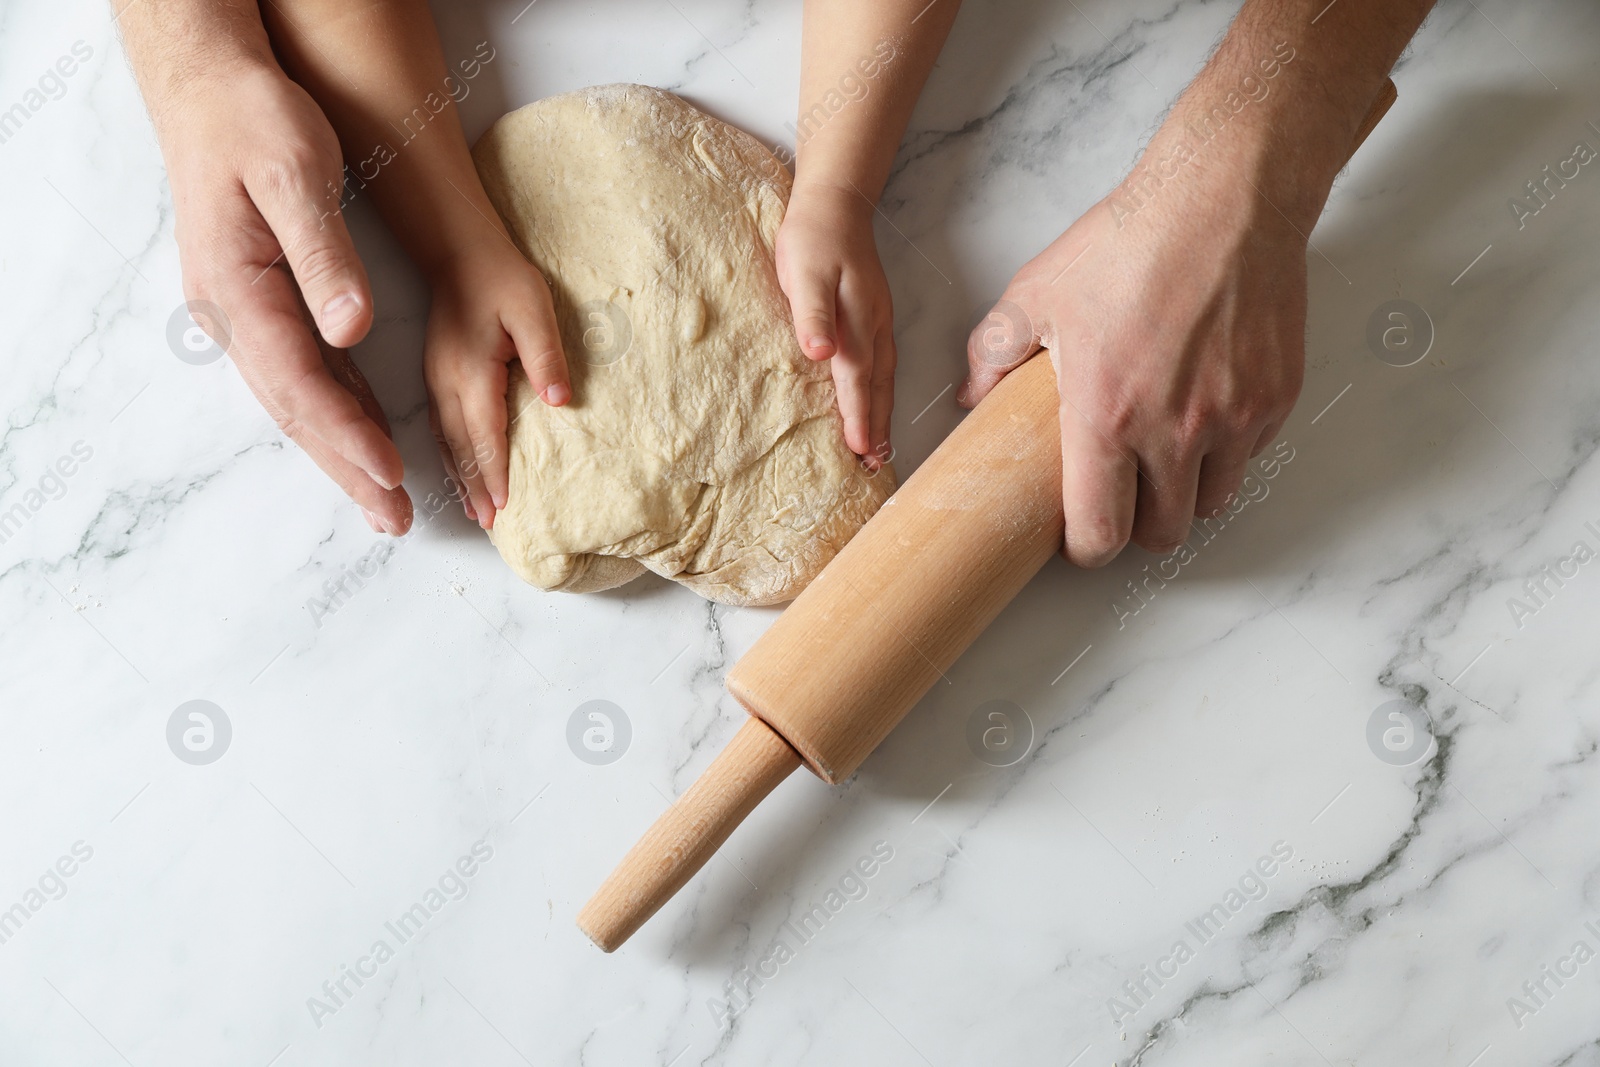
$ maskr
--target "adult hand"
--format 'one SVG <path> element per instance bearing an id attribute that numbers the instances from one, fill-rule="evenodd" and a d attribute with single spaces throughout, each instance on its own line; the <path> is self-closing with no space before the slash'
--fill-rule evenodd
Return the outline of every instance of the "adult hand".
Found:
<path id="1" fill-rule="evenodd" d="M 957 398 L 967 407 L 977 403 L 1002 377 L 1043 346 L 1052 353 L 1060 391 L 1066 558 L 1081 566 L 1100 566 L 1115 557 L 1129 540 L 1153 552 L 1168 553 L 1187 540 L 1191 518 L 1218 513 L 1241 484 L 1248 461 L 1273 440 L 1297 398 L 1303 378 L 1307 240 L 1250 182 L 1187 173 L 1142 199 L 1119 187 L 1015 275 L 1000 301 L 968 339 L 969 376 Z"/>
<path id="2" fill-rule="evenodd" d="M 237 60 L 231 69 L 181 81 L 182 91 L 146 87 L 146 96 L 160 136 L 176 211 L 176 231 L 187 299 L 216 304 L 231 323 L 230 353 L 242 377 L 278 425 L 361 507 L 374 531 L 403 534 L 412 522 L 411 502 L 400 485 L 404 467 L 382 412 L 362 376 L 341 350 L 363 339 L 372 324 L 372 295 L 340 212 L 344 165 L 338 140 L 319 107 L 268 58 Z"/>
<path id="3" fill-rule="evenodd" d="M 1297 397 L 1303 380 L 1307 238 L 1395 61 L 1431 7 L 1434 0 L 1348 0 L 1335 8 L 1321 0 L 1246 0 L 1223 42 L 1174 107 L 1129 176 L 1013 278 L 1002 299 L 969 339 L 969 377 L 957 399 L 969 407 L 1042 345 L 1051 351 L 1060 388 L 1066 557 L 1092 567 L 1112 560 L 1130 539 L 1153 552 L 1171 552 L 1187 539 L 1190 519 L 1221 510 L 1242 482 L 1247 462 L 1273 440 Z"/>

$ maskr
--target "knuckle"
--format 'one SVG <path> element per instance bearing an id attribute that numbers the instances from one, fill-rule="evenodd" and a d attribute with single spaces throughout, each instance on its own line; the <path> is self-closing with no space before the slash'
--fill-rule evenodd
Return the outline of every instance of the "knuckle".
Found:
<path id="1" fill-rule="evenodd" d="M 469 434 L 472 456 L 479 464 L 488 464 L 495 460 L 499 453 L 493 434 L 473 432 Z"/>
<path id="2" fill-rule="evenodd" d="M 865 367 L 841 365 L 835 376 L 836 388 L 840 394 L 860 403 L 865 403 L 865 397 L 869 393 L 871 381 L 869 369 Z"/>
<path id="3" fill-rule="evenodd" d="M 1118 554 L 1127 542 L 1127 536 L 1109 516 L 1096 516 L 1081 521 L 1068 531 L 1068 544 L 1069 558 L 1080 566 L 1098 567 L 1107 563 Z"/>
<path id="4" fill-rule="evenodd" d="M 322 154 L 313 146 L 303 141 L 289 141 L 277 147 L 275 151 L 257 163 L 257 178 L 264 192 L 282 196 L 298 193 L 315 184 L 322 167 Z"/>
<path id="5" fill-rule="evenodd" d="M 503 399 L 491 396 L 467 409 L 468 432 L 475 442 L 484 441 L 492 444 L 503 439 L 509 420 L 509 415 Z"/>
<path id="6" fill-rule="evenodd" d="M 1215 435 L 1217 427 L 1211 419 L 1186 417 L 1174 423 L 1171 429 L 1171 443 L 1173 452 L 1176 457 L 1188 457 L 1199 453 L 1206 442 Z"/>
<path id="7" fill-rule="evenodd" d="M 562 351 L 558 348 L 543 348 L 522 357 L 523 366 L 531 370 L 533 376 L 544 379 L 556 378 L 560 376 L 566 367 Z"/>
<path id="8" fill-rule="evenodd" d="M 1155 529 L 1135 537 L 1134 542 L 1140 547 L 1154 554 L 1165 555 L 1174 551 L 1184 542 L 1184 537 L 1165 525 L 1161 528 Z"/>
<path id="9" fill-rule="evenodd" d="M 183 292 L 186 301 L 214 301 L 217 288 L 210 270 L 192 270 L 183 272 Z"/>
<path id="10" fill-rule="evenodd" d="M 321 242 L 297 249 L 295 273 L 302 286 L 308 289 L 331 287 L 346 273 L 347 265 L 345 258 L 335 247 Z"/>
<path id="11" fill-rule="evenodd" d="M 1130 442 L 1140 424 L 1140 412 L 1137 405 L 1126 400 L 1118 399 L 1103 405 L 1101 413 L 1101 422 L 1106 434 L 1119 443 L 1126 444 Z"/>

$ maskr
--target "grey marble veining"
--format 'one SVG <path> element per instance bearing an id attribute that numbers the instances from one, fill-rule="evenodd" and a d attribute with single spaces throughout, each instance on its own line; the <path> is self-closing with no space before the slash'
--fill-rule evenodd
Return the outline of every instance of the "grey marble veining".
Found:
<path id="1" fill-rule="evenodd" d="M 1313 240 L 1307 381 L 1277 465 L 1175 573 L 1136 549 L 1094 574 L 1054 561 L 847 785 L 788 780 L 697 879 L 620 953 L 602 956 L 573 927 L 574 912 L 646 824 L 705 767 L 742 721 L 720 680 L 776 613 L 715 607 L 654 578 L 596 597 L 543 596 L 519 584 L 464 516 L 445 508 L 388 548 L 257 407 L 227 361 L 191 367 L 169 349 L 166 324 L 181 298 L 170 201 L 158 154 L 104 5 L 0 6 L 0 110 L 81 40 L 92 56 L 0 144 L 0 268 L 6 420 L 0 426 L 0 701 L 7 725 L 0 790 L 0 1061 L 9 1064 L 976 1064 L 1600 1065 L 1600 671 L 1594 610 L 1600 561 L 1600 389 L 1595 368 L 1600 171 L 1590 163 L 1539 203 L 1526 185 L 1600 140 L 1600 15 L 1590 6 L 1445 1 L 1396 71 L 1401 99 L 1339 181 Z M 965 333 L 1013 272 L 1118 180 L 1234 12 L 1231 3 L 968 3 L 916 115 L 884 200 L 878 238 L 895 291 L 901 357 L 894 439 L 909 471 L 953 428 Z M 798 88 L 798 4 L 634 1 L 606 4 L 472 4 L 442 12 L 447 56 L 491 40 L 498 56 L 462 107 L 470 135 L 521 102 L 584 85 L 629 79 L 668 87 L 776 145 L 789 145 Z M 393 420 L 415 500 L 441 489 L 418 373 L 427 294 L 365 202 L 349 211 L 377 292 L 379 324 L 356 353 Z M 1365 339 L 1375 309 L 1398 298 L 1426 310 L 1434 343 L 1411 367 L 1380 362 Z M 622 759 L 588 764 L 567 743 L 568 718 L 592 699 L 621 707 L 633 734 Z M 994 700 L 1024 711 L 1032 742 L 1010 767 L 985 764 L 968 744 L 970 720 Z M 187 763 L 168 740 L 174 711 L 196 699 L 223 709 L 232 734 L 215 763 Z M 1398 766 L 1368 734 L 1375 710 L 1396 700 L 1425 715 L 1424 758 Z"/>

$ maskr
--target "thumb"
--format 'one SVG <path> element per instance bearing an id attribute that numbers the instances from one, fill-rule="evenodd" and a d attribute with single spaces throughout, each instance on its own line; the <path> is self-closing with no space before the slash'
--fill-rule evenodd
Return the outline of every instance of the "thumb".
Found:
<path id="1" fill-rule="evenodd" d="M 808 271 L 800 274 L 784 288 L 790 302 L 795 334 L 803 353 L 811 360 L 829 359 L 841 351 L 836 314 L 837 279 L 822 273 Z"/>
<path id="2" fill-rule="evenodd" d="M 246 182 L 247 190 L 276 239 L 324 341 L 338 348 L 348 348 L 364 338 L 373 321 L 372 298 L 367 276 L 345 225 L 337 189 L 313 190 L 309 173 L 286 180 Z"/>
<path id="3" fill-rule="evenodd" d="M 540 296 L 531 307 L 502 317 L 502 324 L 513 341 L 523 370 L 538 396 L 552 407 L 563 406 L 571 397 L 570 378 L 553 304 L 547 290 L 540 286 Z M 606 364 L 622 357 L 631 343 L 631 323 L 622 309 L 608 302 L 594 307 L 586 305 L 578 310 L 582 349 L 574 355 L 596 364 Z"/>
<path id="4" fill-rule="evenodd" d="M 986 314 L 969 335 L 967 347 L 968 375 L 957 395 L 958 402 L 965 407 L 974 407 L 1006 375 L 1040 349 L 1038 332 L 1030 316 L 1015 302 L 1002 297 Z"/>

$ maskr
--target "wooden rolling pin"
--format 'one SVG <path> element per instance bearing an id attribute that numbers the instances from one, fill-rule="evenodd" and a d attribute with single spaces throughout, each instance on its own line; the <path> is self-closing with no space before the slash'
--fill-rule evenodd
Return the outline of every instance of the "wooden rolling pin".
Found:
<path id="1" fill-rule="evenodd" d="M 1064 531 L 1057 387 L 1047 352 L 1009 373 L 900 488 L 728 673 L 726 688 L 751 715 L 729 745 L 630 851 L 576 918 L 581 929 L 604 951 L 615 950 L 688 881 L 754 807 L 803 762 L 830 785 L 847 778 L 1062 545 Z M 1388 81 L 1352 144 L 1352 153 L 1396 98 Z"/>

